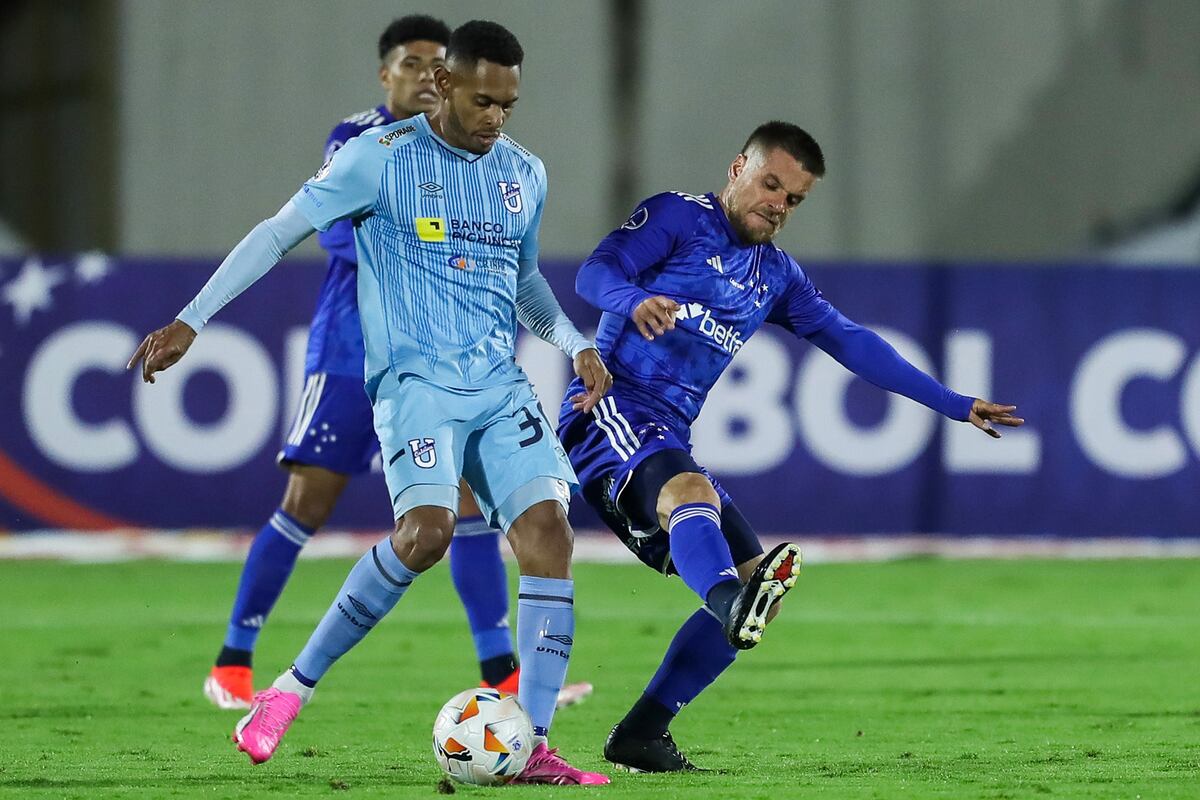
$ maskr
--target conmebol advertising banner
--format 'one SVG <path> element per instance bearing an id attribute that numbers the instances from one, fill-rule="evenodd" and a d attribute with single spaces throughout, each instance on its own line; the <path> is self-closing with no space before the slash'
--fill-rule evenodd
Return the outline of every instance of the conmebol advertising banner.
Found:
<path id="1" fill-rule="evenodd" d="M 809 270 L 817 284 L 846 315 L 880 332 L 910 359 L 959 391 L 1017 404 L 1028 424 L 996 441 L 856 379 L 818 350 L 769 325 L 740 347 L 733 367 L 714 391 L 693 432 L 699 461 L 710 467 L 762 532 L 801 534 L 900 533 L 1200 536 L 1200 272 L 1072 267 L 1038 268 L 998 265 L 954 269 L 913 266 L 816 265 Z M 211 274 L 213 261 L 150 261 L 88 255 L 0 260 L 0 525 L 13 530 L 127 526 L 257 528 L 279 501 L 285 478 L 273 461 L 302 396 L 305 330 L 324 271 L 316 260 L 288 259 L 221 313 L 199 338 L 188 357 L 149 387 L 123 368 L 144 333 L 172 318 Z M 388 495 L 378 473 L 353 480 L 331 523 L 342 528 L 381 528 L 390 525 Z M 518 353 L 549 414 L 554 415 L 571 370 L 565 357 L 525 334 Z M 597 317 L 573 292 L 574 263 L 545 263 L 543 268 L 568 312 L 586 330 Z M 706 325 L 702 313 L 680 324 Z"/>

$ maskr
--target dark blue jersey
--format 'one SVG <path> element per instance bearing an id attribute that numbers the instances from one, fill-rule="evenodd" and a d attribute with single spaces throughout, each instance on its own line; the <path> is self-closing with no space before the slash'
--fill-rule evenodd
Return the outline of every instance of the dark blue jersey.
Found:
<path id="1" fill-rule="evenodd" d="M 746 341 L 765 322 L 775 322 L 804 337 L 830 324 L 838 315 L 791 257 L 773 244 L 746 245 L 740 241 L 715 196 L 674 192 L 656 195 L 641 204 L 626 223 L 603 239 L 581 270 L 576 286 L 583 297 L 604 310 L 595 342 L 614 377 L 613 396 L 662 413 L 664 419 L 686 429 L 697 416 L 710 389 Z M 681 304 L 674 330 L 647 342 L 630 318 L 633 309 L 646 298 L 663 295 Z M 568 398 L 579 389 L 577 380 L 568 391 Z"/>
<path id="2" fill-rule="evenodd" d="M 336 222 L 318 235 L 319 242 L 328 255 L 328 271 L 320 291 L 310 328 L 305 365 L 306 373 L 322 372 L 363 378 L 365 354 L 357 301 L 357 259 L 352 222 L 348 219 Z M 325 161 L 329 160 L 345 143 L 369 128 L 396 122 L 386 106 L 381 106 L 353 115 L 338 123 L 328 137 L 325 149 Z"/>

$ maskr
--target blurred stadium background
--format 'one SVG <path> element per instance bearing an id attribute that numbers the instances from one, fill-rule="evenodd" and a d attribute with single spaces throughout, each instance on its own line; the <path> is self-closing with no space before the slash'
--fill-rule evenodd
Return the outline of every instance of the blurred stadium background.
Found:
<path id="1" fill-rule="evenodd" d="M 1192 0 L 815 0 L 519 2 L 319 2 L 315 0 L 9 0 L 0 18 L 0 370 L 0 557 L 110 560 L 144 556 L 230 560 L 226 570 L 187 575 L 210 608 L 188 621 L 216 643 L 247 539 L 276 505 L 285 481 L 273 459 L 300 397 L 305 333 L 325 264 L 312 240 L 219 316 L 184 363 L 147 388 L 123 367 L 142 336 L 177 313 L 246 230 L 271 213 L 321 164 L 323 140 L 336 120 L 380 102 L 374 44 L 386 21 L 408 12 L 434 13 L 453 25 L 479 16 L 504 22 L 527 49 L 521 104 L 507 131 L 546 161 L 552 187 L 542 235 L 543 269 L 581 328 L 596 320 L 571 289 L 578 262 L 646 196 L 664 190 L 715 191 L 749 130 L 774 117 L 805 126 L 825 149 L 829 172 L 780 240 L 846 314 L 880 331 L 913 361 L 958 390 L 1017 404 L 1029 423 L 997 443 L 851 378 L 823 354 L 767 329 L 744 348 L 696 424 L 697 451 L 765 535 L 799 537 L 812 561 L 874 559 L 924 553 L 958 556 L 1200 556 L 1200 4 Z M 1076 658 L 1102 641 L 1111 609 L 1095 613 L 1093 638 L 1056 635 L 1072 616 L 1103 586 L 1041 564 L 1028 583 L 999 567 L 987 572 L 991 597 L 1026 592 L 1028 602 L 953 621 L 944 648 L 963 630 L 1061 609 L 1038 633 L 1066 651 L 1030 668 L 1077 668 L 1080 684 L 1098 674 Z M 1117 623 L 1123 636 L 1150 619 L 1146 652 L 1167 653 L 1160 689 L 1197 668 L 1195 647 L 1180 657 L 1175 644 L 1195 640 L 1196 564 L 1145 562 L 1125 589 L 1159 592 Z M 356 479 L 308 555 L 356 555 L 390 523 L 381 477 Z M 1198 775 L 1194 688 L 1161 699 L 1163 742 L 1192 741 L 1160 795 L 1187 796 Z M 520 356 L 552 416 L 568 376 L 568 364 L 541 342 L 523 339 Z M 57 576 L 0 562 L 9 610 L 53 590 Z M 586 559 L 632 560 L 578 508 L 579 552 Z M 906 625 L 937 614 L 938 579 L 916 568 L 911 592 L 932 604 L 895 611 Z M 195 703 L 209 651 L 166 662 Z M 289 610 L 292 641 L 309 629 L 341 569 L 316 588 L 312 608 Z M 825 623 L 882 625 L 879 607 L 856 613 L 850 597 Z M 32 613 L 6 632 L 5 652 L 24 651 Z M 107 784 L 31 783 L 19 787 L 89 792 Z M 813 768 L 851 796 L 854 778 Z M 82 646 L 62 663 L 108 658 Z M 973 592 L 962 586 L 952 602 L 969 609 Z M 22 699 L 33 720 L 46 699 Z M 877 579 L 854 573 L 868 595 Z M 1004 630 L 1006 644 L 1028 632 Z"/>

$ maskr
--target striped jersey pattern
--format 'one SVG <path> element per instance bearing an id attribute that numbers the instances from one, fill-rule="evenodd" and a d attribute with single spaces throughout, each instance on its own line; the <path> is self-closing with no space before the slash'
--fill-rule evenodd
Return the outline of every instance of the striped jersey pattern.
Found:
<path id="1" fill-rule="evenodd" d="M 353 219 L 359 262 L 359 311 L 365 336 L 367 380 L 385 370 L 417 375 L 444 387 L 472 389 L 524 379 L 515 361 L 517 271 L 522 260 L 537 258 L 537 232 L 546 191 L 545 171 L 539 159 L 505 136 L 486 155 L 477 155 L 452 147 L 433 133 L 423 115 L 368 130 L 347 143 L 292 199 L 314 225 L 322 230 L 341 217 Z"/>

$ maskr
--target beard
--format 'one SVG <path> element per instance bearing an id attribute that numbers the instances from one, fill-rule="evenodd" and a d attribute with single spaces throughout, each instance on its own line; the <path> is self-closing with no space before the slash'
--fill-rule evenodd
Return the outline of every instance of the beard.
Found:
<path id="1" fill-rule="evenodd" d="M 747 225 L 745 215 L 735 213 L 728 216 L 731 225 L 741 241 L 749 245 L 767 244 L 773 240 L 776 230 L 763 231 L 754 229 Z"/>

